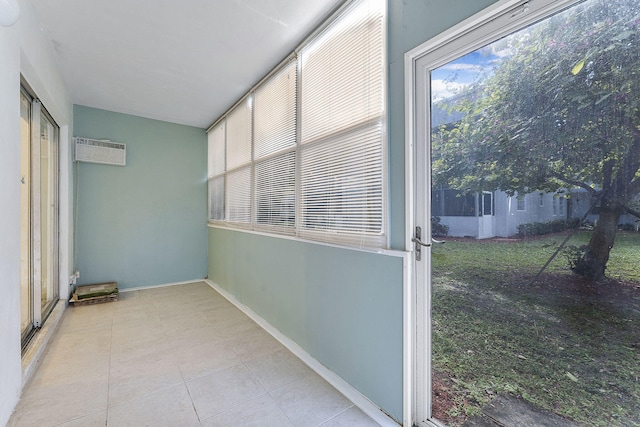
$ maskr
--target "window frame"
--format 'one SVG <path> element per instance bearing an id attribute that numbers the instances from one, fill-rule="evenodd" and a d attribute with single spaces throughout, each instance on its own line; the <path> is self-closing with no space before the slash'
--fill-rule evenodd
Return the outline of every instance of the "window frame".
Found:
<path id="1" fill-rule="evenodd" d="M 256 152 L 255 111 L 252 107 L 251 142 L 251 223 L 233 221 L 229 216 L 229 171 L 225 163 L 225 172 L 214 174 L 211 169 L 211 155 L 209 155 L 208 174 L 208 222 L 210 226 L 216 226 L 247 231 L 263 232 L 274 236 L 293 237 L 303 240 L 317 241 L 353 247 L 376 249 L 385 249 L 389 248 L 388 217 L 388 155 L 387 116 L 388 102 L 387 49 L 387 5 L 385 0 L 351 0 L 342 5 L 309 36 L 286 58 L 208 128 L 207 133 L 222 125 L 226 126 L 225 135 L 229 134 L 227 121 L 230 113 L 245 101 L 254 103 L 256 94 L 294 60 L 296 64 L 295 147 L 290 147 L 259 157 Z M 381 101 L 380 112 L 375 121 L 379 129 L 379 141 L 375 142 L 378 151 L 376 155 L 377 163 L 373 170 L 378 178 L 375 180 L 379 203 L 376 213 L 380 219 L 371 229 L 363 228 L 354 232 L 330 228 L 321 230 L 305 229 L 302 212 L 303 194 L 301 183 L 303 171 L 301 166 L 304 152 L 328 137 L 323 137 L 304 145 L 302 139 L 301 125 L 302 83 L 304 76 L 302 55 L 307 48 L 327 34 L 331 34 L 342 21 L 348 20 L 350 12 L 360 6 L 366 10 L 371 9 L 371 4 L 375 5 L 375 14 L 368 12 L 364 28 L 375 22 L 374 30 L 379 31 L 380 36 L 375 65 L 379 64 L 379 90 Z M 263 223 L 259 214 L 260 188 L 257 181 L 259 170 L 266 162 L 273 161 L 280 156 L 288 156 L 292 151 L 295 157 L 294 174 L 294 223 L 292 227 L 286 225 Z M 225 204 L 223 219 L 213 215 L 215 198 L 212 187 L 214 180 L 221 180 L 224 175 L 223 183 Z M 351 123 L 345 130 L 333 131 L 329 136 L 358 131 L 359 127 L 370 125 L 369 120 L 364 123 Z M 361 207 L 366 219 L 370 201 L 368 197 Z M 361 178 L 365 184 L 371 181 L 366 174 Z M 363 31 L 346 26 L 347 31 Z M 364 85 L 366 93 L 372 92 L 368 86 Z M 366 198 L 371 193 L 367 190 L 363 190 Z M 366 55 L 371 62 L 371 50 Z M 230 151 L 225 142 L 225 152 Z M 285 214 L 282 222 L 287 223 Z"/>

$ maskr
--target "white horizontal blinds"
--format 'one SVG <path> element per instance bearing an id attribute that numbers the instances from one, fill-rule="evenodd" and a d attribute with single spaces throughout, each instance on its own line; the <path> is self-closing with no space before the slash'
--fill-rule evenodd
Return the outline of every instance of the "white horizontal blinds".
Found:
<path id="1" fill-rule="evenodd" d="M 361 0 L 355 2 L 319 36 L 302 50 L 301 89 L 301 142 L 305 144 L 327 135 L 351 128 L 358 124 L 380 118 L 384 111 L 383 0 Z"/>
<path id="2" fill-rule="evenodd" d="M 226 148 L 227 152 L 226 159 L 227 159 L 226 166 L 227 172 L 241 166 L 250 163 L 252 159 L 251 146 L 251 108 L 250 99 L 249 97 L 234 108 L 227 117 L 226 122 L 226 138 L 227 144 Z"/>
<path id="3" fill-rule="evenodd" d="M 353 4 L 315 40 L 301 51 L 301 87 L 300 208 L 300 235 L 321 240 L 367 246 L 385 246 L 383 137 L 384 98 L 383 3 L 377 0 L 362 0 Z"/>
<path id="4" fill-rule="evenodd" d="M 257 89 L 254 95 L 254 148 L 256 160 L 282 150 L 296 147 L 296 106 L 297 72 L 296 62 L 292 61 L 279 72 Z"/>
<path id="5" fill-rule="evenodd" d="M 251 225 L 251 169 L 252 152 L 251 129 L 251 98 L 247 97 L 244 101 L 237 105 L 229 114 L 226 119 L 226 201 L 225 205 L 226 211 L 225 219 L 227 223 L 233 223 L 239 226 L 247 227 Z"/>
<path id="6" fill-rule="evenodd" d="M 293 234 L 295 223 L 295 151 L 290 151 L 257 163 L 255 167 L 256 182 L 255 195 L 256 227 L 285 234 Z"/>
<path id="7" fill-rule="evenodd" d="M 225 124 L 224 121 L 208 132 L 208 163 L 209 177 L 220 175 L 225 172 Z"/>
<path id="8" fill-rule="evenodd" d="M 209 190 L 209 219 L 213 221 L 221 221 L 225 219 L 225 207 L 224 200 L 225 180 L 224 176 L 225 168 L 225 122 L 223 121 L 208 132 L 208 168 Z"/>
<path id="9" fill-rule="evenodd" d="M 225 175 L 209 179 L 209 219 L 215 221 L 221 221 L 225 219 Z"/>
<path id="10" fill-rule="evenodd" d="M 223 122 L 211 131 L 209 165 L 210 217 L 213 222 L 218 220 L 231 227 L 248 228 L 282 234 L 290 234 L 327 242 L 374 247 L 386 247 L 386 220 L 384 120 L 385 116 L 384 33 L 384 0 L 356 0 L 340 12 L 339 16 L 299 51 L 299 57 L 285 64 L 228 113 Z"/>
<path id="11" fill-rule="evenodd" d="M 226 221 L 235 225 L 246 227 L 251 225 L 251 165 L 227 173 L 226 178 Z"/>
<path id="12" fill-rule="evenodd" d="M 260 86 L 254 93 L 254 147 L 255 169 L 255 188 L 254 207 L 256 228 L 286 234 L 293 234 L 295 225 L 295 169 L 297 65 L 296 60 L 291 62 Z"/>
<path id="13" fill-rule="evenodd" d="M 383 229 L 384 225 L 382 150 L 380 139 L 381 125 L 369 127 L 365 132 L 357 132 L 346 134 L 322 144 L 313 144 L 302 149 L 301 156 L 301 191 L 303 202 L 301 209 L 301 235 L 327 241 L 374 246 L 384 245 Z"/>

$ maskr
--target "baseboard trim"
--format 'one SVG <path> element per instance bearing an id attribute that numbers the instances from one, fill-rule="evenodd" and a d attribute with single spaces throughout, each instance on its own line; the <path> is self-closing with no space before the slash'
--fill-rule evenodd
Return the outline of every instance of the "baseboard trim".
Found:
<path id="1" fill-rule="evenodd" d="M 380 408 L 338 375 L 323 365 L 297 344 L 248 307 L 241 303 L 231 294 L 217 284 L 205 278 L 205 282 L 253 320 L 318 374 L 376 422 L 383 427 L 398 427 L 399 424 L 388 415 Z"/>
<path id="2" fill-rule="evenodd" d="M 133 292 L 136 291 L 152 289 L 157 288 L 190 284 L 201 282 L 205 283 L 208 282 L 204 279 L 195 279 L 193 280 L 185 281 L 181 282 L 177 282 L 169 283 L 154 285 L 143 286 L 130 288 L 119 289 L 119 293 Z"/>

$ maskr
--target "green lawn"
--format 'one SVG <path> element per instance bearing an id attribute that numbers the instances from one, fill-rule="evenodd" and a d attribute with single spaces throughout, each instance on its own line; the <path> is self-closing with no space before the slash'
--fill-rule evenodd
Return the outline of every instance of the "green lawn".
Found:
<path id="1" fill-rule="evenodd" d="M 498 393 L 512 393 L 585 426 L 640 426 L 640 279 L 640 233 L 619 233 L 607 271 L 608 277 L 623 281 L 592 284 L 571 274 L 565 256 L 559 255 L 536 283 L 532 280 L 563 239 L 563 235 L 519 241 L 449 241 L 433 250 L 433 368 L 450 375 L 458 404 L 449 410 L 453 413 L 473 414 Z M 572 237 L 568 244 L 579 246 L 588 242 L 588 231 Z"/>

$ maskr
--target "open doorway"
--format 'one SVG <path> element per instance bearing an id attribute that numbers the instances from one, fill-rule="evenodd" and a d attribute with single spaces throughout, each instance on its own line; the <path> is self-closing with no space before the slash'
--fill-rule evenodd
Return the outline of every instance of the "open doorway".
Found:
<path id="1" fill-rule="evenodd" d="M 414 263 L 417 309 L 415 422 L 420 425 L 444 424 L 456 427 L 478 417 L 489 422 L 500 422 L 488 408 L 502 405 L 528 409 L 565 425 L 640 426 L 638 367 L 640 326 L 640 235 L 634 229 L 640 217 L 640 118 L 638 112 L 640 84 L 640 4 L 630 0 L 578 2 L 570 1 L 503 1 L 408 54 L 413 78 L 409 96 L 413 122 L 410 132 L 415 162 L 414 185 L 415 226 L 427 230 L 425 244 L 437 233 L 446 244 L 426 247 L 421 260 Z M 475 212 L 455 215 L 475 197 Z"/>

